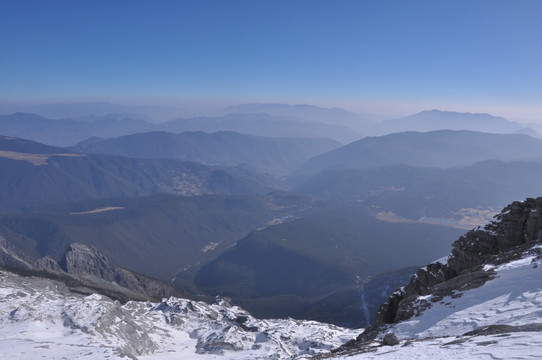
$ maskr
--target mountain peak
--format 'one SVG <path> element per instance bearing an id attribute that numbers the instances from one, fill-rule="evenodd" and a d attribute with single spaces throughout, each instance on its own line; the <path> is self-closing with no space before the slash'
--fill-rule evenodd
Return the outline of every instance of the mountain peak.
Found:
<path id="1" fill-rule="evenodd" d="M 441 129 L 460 130 L 470 130 L 491 133 L 498 133 L 505 134 L 520 131 L 524 126 L 518 123 L 510 121 L 502 117 L 496 116 L 486 113 L 473 113 L 465 112 L 445 111 L 436 109 L 426 110 L 402 118 L 382 121 L 371 129 L 370 133 L 378 135 L 408 131 L 414 131 L 427 132 Z"/>

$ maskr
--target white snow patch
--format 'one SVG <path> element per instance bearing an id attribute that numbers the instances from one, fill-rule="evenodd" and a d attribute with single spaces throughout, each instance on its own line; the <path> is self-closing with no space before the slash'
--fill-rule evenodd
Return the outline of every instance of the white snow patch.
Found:
<path id="1" fill-rule="evenodd" d="M 439 263 L 443 265 L 447 265 L 449 258 L 450 260 L 451 255 L 447 255 L 447 256 L 440 258 L 434 261 L 433 263 Z"/>
<path id="2" fill-rule="evenodd" d="M 205 303 L 175 298 L 166 299 L 161 304 L 146 302 L 129 302 L 123 305 L 100 295 L 81 296 L 69 293 L 63 284 L 50 280 L 35 278 L 25 278 L 0 270 L 0 359 L 106 359 L 125 359 L 129 357 L 143 359 L 284 359 L 310 357 L 331 350 L 356 337 L 362 330 L 351 330 L 312 321 L 302 321 L 290 319 L 261 320 L 253 318 L 249 313 L 224 301 L 210 305 Z"/>

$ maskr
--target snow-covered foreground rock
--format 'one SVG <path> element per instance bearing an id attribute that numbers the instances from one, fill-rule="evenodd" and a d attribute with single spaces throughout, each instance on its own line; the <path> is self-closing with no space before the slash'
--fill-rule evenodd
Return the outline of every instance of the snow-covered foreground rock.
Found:
<path id="1" fill-rule="evenodd" d="M 328 351 L 354 338 L 360 332 L 310 321 L 282 320 L 257 320 L 248 313 L 221 300 L 212 305 L 183 299 L 171 298 L 161 303 L 139 302 L 128 302 L 124 306 L 102 295 L 81 296 L 71 293 L 62 283 L 46 279 L 22 277 L 6 271 L 0 271 L 0 359 L 110 359 L 127 358 L 150 359 L 271 359 L 303 358 Z"/>

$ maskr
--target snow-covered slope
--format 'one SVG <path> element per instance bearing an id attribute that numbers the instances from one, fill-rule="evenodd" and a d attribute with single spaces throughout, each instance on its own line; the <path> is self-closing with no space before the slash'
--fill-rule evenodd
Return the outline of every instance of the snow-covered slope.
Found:
<path id="1" fill-rule="evenodd" d="M 370 359 L 398 359 L 402 358 L 437 359 L 459 358 L 478 359 L 529 359 L 542 358 L 542 197 L 513 203 L 482 229 L 478 228 L 467 233 L 456 241 L 451 255 L 419 269 L 408 284 L 397 291 L 381 306 L 374 325 L 365 330 L 355 341 L 342 348 L 335 354 L 337 358 Z"/>
<path id="2" fill-rule="evenodd" d="M 433 304 L 418 317 L 390 326 L 372 343 L 336 358 L 344 359 L 433 359 L 538 359 L 542 356 L 542 263 L 540 256 L 541 246 L 537 245 L 521 259 L 497 266 L 486 265 L 486 270 L 495 270 L 495 278 L 478 288 L 465 291 L 459 296 L 448 296 Z M 393 333 L 398 337 L 399 344 L 392 346 L 382 346 L 382 338 L 385 333 Z M 431 295 L 419 297 L 418 302 L 430 301 Z"/>
<path id="3" fill-rule="evenodd" d="M 416 317 L 398 324 L 391 328 L 399 337 L 424 338 L 436 336 L 453 336 L 466 333 L 490 325 L 510 325 L 514 326 L 542 322 L 542 268 L 539 253 L 532 254 L 537 250 L 542 250 L 542 246 L 538 245 L 528 251 L 522 259 L 503 264 L 498 266 L 490 265 L 485 266 L 486 270 L 492 270 L 496 272 L 494 279 L 487 282 L 484 286 L 466 291 L 456 298 L 452 295 L 444 298 L 422 313 L 421 317 Z M 431 295 L 419 297 L 420 301 L 431 298 Z"/>
<path id="4" fill-rule="evenodd" d="M 62 283 L 46 279 L 22 277 L 6 271 L 0 271 L 0 359 L 116 359 L 121 358 L 160 359 L 278 359 L 301 358 L 328 351 L 354 338 L 360 332 L 310 321 L 285 320 L 257 320 L 245 311 L 222 300 L 210 305 L 205 303 L 176 298 L 169 298 L 161 303 L 141 302 L 129 302 L 124 305 L 100 295 L 83 296 L 71 293 Z"/>

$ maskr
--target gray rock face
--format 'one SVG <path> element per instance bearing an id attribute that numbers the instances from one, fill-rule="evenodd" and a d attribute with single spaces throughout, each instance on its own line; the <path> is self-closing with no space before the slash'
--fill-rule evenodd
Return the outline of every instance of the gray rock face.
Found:
<path id="1" fill-rule="evenodd" d="M 171 285 L 149 278 L 145 277 L 115 266 L 111 264 L 106 256 L 102 254 L 94 247 L 83 244 L 73 243 L 69 247 L 60 263 L 61 269 L 67 273 L 75 276 L 93 280 L 97 279 L 112 283 L 140 294 L 144 294 L 150 298 L 155 300 L 174 295 L 179 293 Z"/>
<path id="2" fill-rule="evenodd" d="M 165 297 L 182 295 L 182 293 L 171 285 L 154 279 L 143 276 L 115 266 L 102 254 L 95 248 L 84 244 L 72 243 L 59 263 L 48 256 L 37 259 L 30 257 L 7 239 L 0 236 L 0 267 L 28 275 L 38 275 L 62 281 L 67 284 L 74 291 L 85 294 L 100 293 L 121 301 L 136 300 L 160 300 Z"/>
<path id="3" fill-rule="evenodd" d="M 45 257 L 38 259 L 34 264 L 35 269 L 39 270 L 43 270 L 57 273 L 61 273 L 64 271 L 63 270 L 60 266 L 55 260 L 48 256 L 45 256 Z"/>
<path id="4" fill-rule="evenodd" d="M 474 230 L 459 238 L 453 245 L 452 255 L 447 264 L 459 273 L 480 264 L 490 261 L 493 256 L 521 245 L 532 243 L 541 239 L 542 235 L 542 198 L 536 199 L 527 199 L 523 202 L 515 202 L 507 206 L 500 214 L 496 216 L 496 221 L 489 224 L 483 229 Z"/>
<path id="5" fill-rule="evenodd" d="M 60 263 L 60 267 L 69 274 L 76 275 L 89 275 L 97 277 L 107 281 L 114 281 L 116 273 L 114 266 L 110 264 L 108 259 L 95 248 L 87 245 L 77 243 L 73 243 L 69 247 Z"/>
<path id="6" fill-rule="evenodd" d="M 0 267 L 3 267 L 7 269 L 26 270 L 32 269 L 32 259 L 27 257 L 8 241 L 2 236 L 0 236 Z"/>
<path id="7" fill-rule="evenodd" d="M 431 305 L 431 301 L 439 301 L 445 296 L 460 296 L 463 291 L 481 286 L 494 276 L 493 270 L 484 270 L 484 264 L 498 264 L 510 261 L 521 257 L 524 251 L 537 243 L 542 243 L 542 198 L 533 199 L 529 198 L 522 202 L 515 202 L 507 206 L 494 220 L 482 229 L 471 230 L 453 243 L 452 253 L 445 262 L 436 262 L 418 270 L 411 278 L 410 282 L 391 296 L 380 308 L 376 316 L 374 324 L 366 329 L 358 338 L 358 343 L 374 339 L 384 325 L 404 321 L 418 314 Z M 416 301 L 418 296 L 433 295 L 429 301 Z"/>

